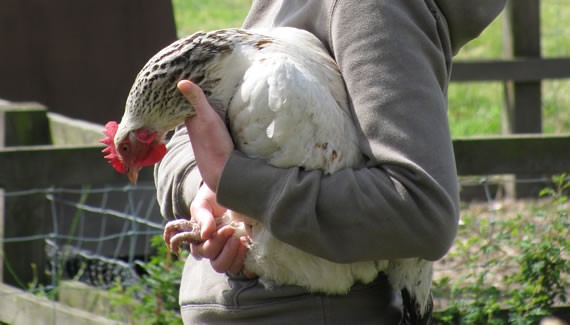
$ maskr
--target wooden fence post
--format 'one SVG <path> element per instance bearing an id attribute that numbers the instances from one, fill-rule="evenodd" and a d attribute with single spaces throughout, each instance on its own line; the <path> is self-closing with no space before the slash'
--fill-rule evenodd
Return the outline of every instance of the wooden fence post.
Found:
<path id="1" fill-rule="evenodd" d="M 504 52 L 506 57 L 510 59 L 519 58 L 541 58 L 540 41 L 540 10 L 539 0 L 512 0 L 507 3 L 504 28 Z M 536 81 L 506 81 L 506 108 L 507 112 L 506 125 L 508 133 L 542 133 L 541 98 L 541 80 Z"/>
<path id="2" fill-rule="evenodd" d="M 540 0 L 509 0 L 505 11 L 503 28 L 504 40 L 504 56 L 509 59 L 522 58 L 541 58 L 540 39 Z M 542 133 L 542 106 L 541 81 L 514 81 L 510 80 L 505 82 L 505 108 L 503 112 L 503 132 L 509 134 Z M 535 196 L 542 185 L 534 183 L 530 185 L 518 183 L 509 189 L 510 195 L 517 197 Z M 539 175 L 516 175 L 517 179 L 535 178 Z"/>
<path id="3" fill-rule="evenodd" d="M 19 103 L 1 102 L 0 109 L 0 148 L 5 147 L 50 144 L 51 140 L 46 108 L 40 104 L 32 103 Z M 12 197 L 5 197 L 4 190 L 0 190 L 0 238 L 12 238 L 32 234 L 42 234 L 50 231 L 51 225 L 51 220 L 45 220 L 45 211 L 50 208 L 43 194 Z M 14 243 L 6 243 L 0 242 L 0 277 L 5 283 L 13 285 L 26 285 L 34 279 L 44 282 L 46 259 L 44 239 Z M 31 264 L 34 260 L 38 269 L 35 275 Z M 37 162 L 37 168 L 42 168 L 41 162 Z M 34 184 L 32 179 L 29 184 Z"/>

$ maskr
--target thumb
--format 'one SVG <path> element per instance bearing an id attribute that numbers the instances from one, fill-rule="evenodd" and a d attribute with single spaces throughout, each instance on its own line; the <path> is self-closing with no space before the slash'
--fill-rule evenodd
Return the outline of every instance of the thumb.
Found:
<path id="1" fill-rule="evenodd" d="M 200 186 L 195 198 L 190 205 L 190 211 L 192 218 L 196 220 L 200 226 L 202 239 L 206 240 L 211 238 L 217 230 L 217 227 L 215 219 L 224 214 L 225 210 L 216 205 L 216 194 L 205 184 Z"/>
<path id="2" fill-rule="evenodd" d="M 193 216 L 200 226 L 200 234 L 202 239 L 206 240 L 212 238 L 217 229 L 214 215 L 212 209 L 206 204 L 200 204 L 193 210 Z"/>
<path id="3" fill-rule="evenodd" d="M 177 87 L 181 93 L 182 93 L 195 109 L 197 114 L 199 114 L 209 107 L 209 104 L 205 95 L 201 88 L 196 84 L 188 80 L 182 80 L 178 82 Z"/>

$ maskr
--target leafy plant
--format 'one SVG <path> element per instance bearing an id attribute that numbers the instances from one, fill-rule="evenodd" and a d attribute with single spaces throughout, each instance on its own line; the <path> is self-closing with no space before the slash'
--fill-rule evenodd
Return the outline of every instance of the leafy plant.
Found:
<path id="1" fill-rule="evenodd" d="M 139 263 L 145 274 L 140 278 L 140 282 L 127 286 L 121 283 L 119 278 L 114 285 L 109 291 L 111 301 L 118 311 L 111 317 L 119 319 L 123 318 L 125 314 L 129 315 L 129 323 L 137 324 L 141 323 L 148 324 L 183 324 L 179 313 L 178 294 L 182 271 L 184 264 L 183 259 L 174 258 L 167 250 L 163 242 L 162 236 L 154 236 L 152 240 L 152 245 L 156 250 L 156 254 L 146 263 Z"/>
<path id="2" fill-rule="evenodd" d="M 558 302 L 565 302 L 570 270 L 570 240 L 568 222 L 568 197 L 566 192 L 570 189 L 570 182 L 566 174 L 553 177 L 554 187 L 542 190 L 540 196 L 547 201 L 538 211 L 528 210 L 523 214 L 519 213 L 513 219 L 503 215 L 495 220 L 479 219 L 469 216 L 463 218 L 464 226 L 460 233 L 467 236 L 460 236 L 450 257 L 465 267 L 466 271 L 452 280 L 448 277 L 435 281 L 434 292 L 436 296 L 449 298 L 450 302 L 446 308 L 433 316 L 438 323 L 449 324 L 461 323 L 468 324 L 536 324 L 542 318 L 552 314 L 552 307 Z"/>

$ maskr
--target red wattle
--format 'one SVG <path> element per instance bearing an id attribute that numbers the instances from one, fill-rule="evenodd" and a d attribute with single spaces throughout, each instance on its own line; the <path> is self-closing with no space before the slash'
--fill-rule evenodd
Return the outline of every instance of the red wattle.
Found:
<path id="1" fill-rule="evenodd" d="M 139 162 L 139 166 L 141 167 L 150 166 L 155 164 L 161 160 L 165 155 L 167 150 L 165 144 L 163 143 L 153 143 L 150 145 L 150 149 L 148 153 L 144 159 Z"/>

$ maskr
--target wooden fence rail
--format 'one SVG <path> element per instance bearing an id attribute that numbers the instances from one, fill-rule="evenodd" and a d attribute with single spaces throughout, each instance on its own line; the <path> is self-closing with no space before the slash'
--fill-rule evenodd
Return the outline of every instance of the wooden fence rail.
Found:
<path id="1" fill-rule="evenodd" d="M 29 146 L 0 149 L 0 187 L 12 190 L 20 190 L 33 188 L 43 188 L 87 184 L 97 185 L 125 183 L 125 176 L 116 172 L 102 159 L 101 146 L 93 145 L 90 146 Z M 552 174 L 570 171 L 570 135 L 540 135 L 514 135 L 499 137 L 476 137 L 456 138 L 453 142 L 458 173 L 465 176 L 516 173 L 535 173 Z M 141 171 L 140 180 L 145 181 L 152 181 L 152 168 L 146 168 Z"/>
<path id="2" fill-rule="evenodd" d="M 94 185 L 117 184 L 125 184 L 127 180 L 124 175 L 118 173 L 106 163 L 101 152 L 102 146 L 96 145 L 88 146 L 37 146 L 11 147 L 0 150 L 0 169 L 2 173 L 0 177 L 0 187 L 12 190 L 23 190 L 32 188 L 47 188 L 51 186 L 60 187 L 87 184 Z M 145 181 L 152 180 L 152 168 L 146 168 L 141 171 L 140 180 Z"/>
<path id="3" fill-rule="evenodd" d="M 459 61 L 454 63 L 451 77 L 451 81 L 457 82 L 478 81 L 506 81 L 508 80 L 521 82 L 536 81 L 547 79 L 557 79 L 570 78 L 570 58 L 516 58 L 509 60 L 485 60 Z"/>

